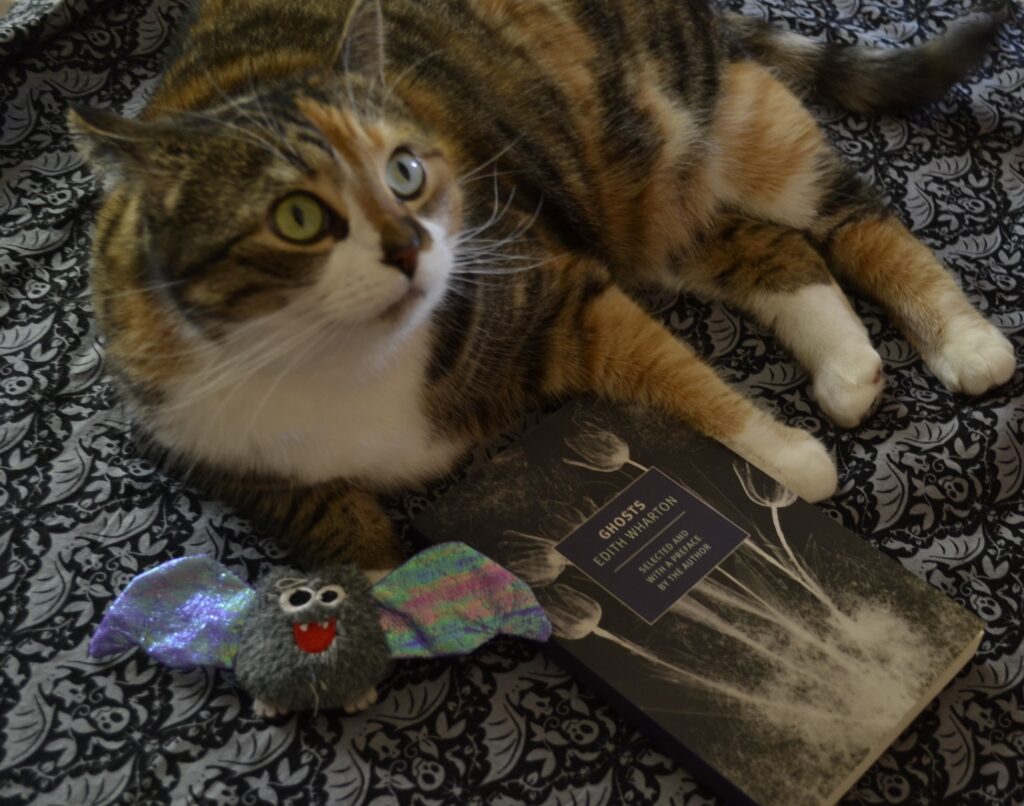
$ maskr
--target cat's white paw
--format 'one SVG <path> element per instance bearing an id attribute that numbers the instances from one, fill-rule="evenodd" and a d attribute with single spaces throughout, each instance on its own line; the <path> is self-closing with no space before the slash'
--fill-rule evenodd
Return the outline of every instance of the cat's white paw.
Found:
<path id="1" fill-rule="evenodd" d="M 838 425 L 845 428 L 851 428 L 857 425 L 873 410 L 884 388 L 881 357 L 870 345 L 856 345 L 830 358 L 814 375 L 813 394 L 826 415 Z"/>
<path id="2" fill-rule="evenodd" d="M 378 701 L 378 694 L 374 686 L 365 692 L 342 706 L 345 713 L 352 714 L 361 711 L 374 704 Z"/>
<path id="3" fill-rule="evenodd" d="M 768 471 L 781 483 L 801 497 L 812 503 L 831 497 L 836 491 L 838 484 L 838 476 L 836 468 L 828 452 L 820 442 L 809 434 L 799 429 L 785 429 L 790 432 L 780 448 L 775 460 L 778 472 Z"/>
<path id="4" fill-rule="evenodd" d="M 256 716 L 260 718 L 273 718 L 287 713 L 285 709 L 273 705 L 262 701 L 258 699 L 254 699 L 253 706 L 253 710 Z"/>
<path id="5" fill-rule="evenodd" d="M 826 499 L 834 494 L 838 485 L 838 476 L 836 468 L 828 452 L 820 442 L 805 431 L 784 426 L 759 412 L 746 427 L 737 440 L 730 445 L 739 454 L 801 497 L 812 503 Z"/>
<path id="6" fill-rule="evenodd" d="M 1017 364 L 1012 345 L 998 330 L 979 316 L 954 318 L 946 326 L 945 345 L 934 354 L 925 356 L 927 364 L 950 391 L 978 395 L 1007 382 L 1013 375 Z"/>

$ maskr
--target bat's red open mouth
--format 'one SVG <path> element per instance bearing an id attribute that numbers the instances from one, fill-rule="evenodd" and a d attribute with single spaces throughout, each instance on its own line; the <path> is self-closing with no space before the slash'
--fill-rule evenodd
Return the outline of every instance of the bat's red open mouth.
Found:
<path id="1" fill-rule="evenodd" d="M 296 623 L 292 625 L 294 638 L 297 645 L 304 652 L 313 654 L 320 653 L 329 648 L 336 635 L 336 620 L 332 618 L 327 621 L 304 623 Z"/>

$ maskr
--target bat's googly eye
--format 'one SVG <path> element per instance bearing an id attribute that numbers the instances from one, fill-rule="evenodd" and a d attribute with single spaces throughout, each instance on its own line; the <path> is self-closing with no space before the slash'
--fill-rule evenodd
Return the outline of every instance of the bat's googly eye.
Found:
<path id="1" fill-rule="evenodd" d="M 293 613 L 304 609 L 310 605 L 314 599 L 314 592 L 309 588 L 303 587 L 289 589 L 281 593 L 279 599 L 279 603 L 282 610 L 286 613 Z"/>
<path id="2" fill-rule="evenodd" d="M 339 585 L 332 584 L 320 588 L 317 594 L 317 601 L 322 605 L 333 607 L 338 605 L 346 598 L 346 594 L 343 588 Z"/>

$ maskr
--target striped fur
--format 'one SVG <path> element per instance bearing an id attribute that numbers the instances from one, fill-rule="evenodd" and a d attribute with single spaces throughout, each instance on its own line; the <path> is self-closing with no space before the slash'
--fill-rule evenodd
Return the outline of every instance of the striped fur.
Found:
<path id="1" fill-rule="evenodd" d="M 725 27 L 737 51 L 772 67 L 791 89 L 803 95 L 833 102 L 853 111 L 868 114 L 905 112 L 941 98 L 950 85 L 976 67 L 988 50 L 1007 14 L 1005 7 L 997 7 L 976 12 L 957 21 L 942 37 L 914 47 L 878 50 L 833 43 L 818 43 L 754 19 L 735 14 L 724 14 Z"/>
<path id="2" fill-rule="evenodd" d="M 902 71 L 880 95 L 876 55 L 822 48 L 726 16 L 724 24 L 703 0 L 449 0 L 321 1 L 207 0 L 141 122 L 84 111 L 71 124 L 108 188 L 94 234 L 94 294 L 112 368 L 157 446 L 278 532 L 311 563 L 339 557 L 380 569 L 398 561 L 388 523 L 369 493 L 425 480 L 446 472 L 466 449 L 540 403 L 583 392 L 664 409 L 726 444 L 814 501 L 835 491 L 836 471 L 822 446 L 807 433 L 785 427 L 738 394 L 628 296 L 632 288 L 658 282 L 728 300 L 773 328 L 815 376 L 815 391 L 825 411 L 844 427 L 859 423 L 881 392 L 880 360 L 833 278 L 833 272 L 883 302 L 948 386 L 975 394 L 1006 380 L 1014 367 L 1008 344 L 965 301 L 949 275 L 837 158 L 785 79 L 857 108 L 883 109 L 957 78 L 967 62 L 948 59 L 952 46 L 991 39 L 993 25 L 970 23 L 942 43 L 900 59 L 935 69 Z M 306 246 L 281 239 L 269 222 L 274 201 L 294 191 L 316 195 L 330 211 L 324 237 Z M 409 201 L 393 194 L 384 181 L 386 164 L 400 148 L 417 155 L 427 174 L 423 195 Z M 415 242 L 416 271 L 388 256 L 399 236 Z M 831 80 L 838 65 L 855 78 L 844 90 Z M 749 58 L 771 61 L 778 77 Z"/>

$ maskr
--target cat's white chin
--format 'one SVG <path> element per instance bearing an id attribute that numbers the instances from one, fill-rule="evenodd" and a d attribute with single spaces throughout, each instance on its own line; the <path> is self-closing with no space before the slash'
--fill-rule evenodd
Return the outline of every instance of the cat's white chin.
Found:
<path id="1" fill-rule="evenodd" d="M 407 333 L 425 320 L 442 296 L 454 260 L 444 227 L 430 222 L 423 222 L 422 226 L 430 233 L 429 246 L 419 253 L 416 267 L 410 276 L 382 262 L 379 238 L 375 236 L 361 239 L 354 236 L 338 244 L 329 255 L 318 279 L 297 301 L 296 310 L 311 309 L 314 315 L 330 322 L 350 326 L 353 331 L 363 330 L 374 336 Z"/>
<path id="2" fill-rule="evenodd" d="M 413 312 L 425 296 L 423 291 L 413 284 L 398 300 L 386 308 L 378 317 L 385 321 L 400 321 Z"/>

